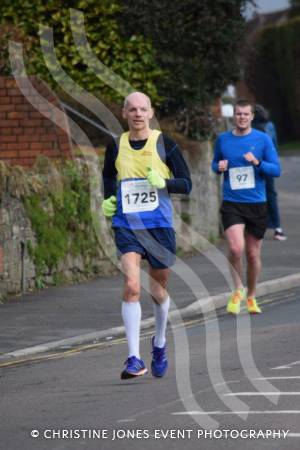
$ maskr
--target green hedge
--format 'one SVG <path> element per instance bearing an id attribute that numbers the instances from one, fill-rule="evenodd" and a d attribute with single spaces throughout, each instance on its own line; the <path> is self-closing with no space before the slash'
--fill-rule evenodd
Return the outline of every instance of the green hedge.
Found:
<path id="1" fill-rule="evenodd" d="M 163 74 L 155 61 L 155 53 L 149 41 L 139 34 L 133 33 L 130 37 L 126 38 L 121 34 L 116 19 L 117 14 L 122 10 L 122 2 L 118 0 L 65 0 L 64 2 L 36 0 L 0 0 L 0 75 L 8 75 L 12 72 L 8 54 L 8 40 L 23 43 L 24 54 L 27 73 L 38 75 L 59 92 L 61 84 L 65 79 L 59 75 L 59 69 L 46 52 L 53 70 L 56 74 L 55 82 L 47 68 L 40 43 L 40 26 L 52 28 L 54 36 L 55 54 L 62 69 L 77 83 L 82 87 L 93 93 L 109 100 L 120 101 L 123 97 L 116 90 L 122 88 L 123 84 L 119 79 L 115 80 L 115 89 L 110 87 L 96 76 L 95 70 L 87 66 L 80 55 L 73 39 L 70 20 L 70 8 L 78 10 L 84 14 L 84 28 L 79 27 L 77 22 L 75 29 L 85 36 L 96 58 L 124 80 L 130 83 L 134 89 L 144 90 L 156 101 L 160 101 L 157 93 L 156 82 Z M 50 46 L 42 35 L 45 47 Z M 112 80 L 111 73 L 105 77 Z M 129 89 L 125 83 L 124 90 Z"/>

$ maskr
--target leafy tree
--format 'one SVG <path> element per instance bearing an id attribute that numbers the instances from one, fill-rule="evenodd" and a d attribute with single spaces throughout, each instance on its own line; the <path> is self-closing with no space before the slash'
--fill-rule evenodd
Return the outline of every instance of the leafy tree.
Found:
<path id="1" fill-rule="evenodd" d="M 25 43 L 26 65 L 28 72 L 37 74 L 53 85 L 53 81 L 46 67 L 39 41 L 38 24 L 50 27 L 54 30 L 55 49 L 57 58 L 63 68 L 73 80 L 88 90 L 114 100 L 120 100 L 120 96 L 95 76 L 94 71 L 86 66 L 78 52 L 72 36 L 69 18 L 69 8 L 78 9 L 84 13 L 85 31 L 89 43 L 94 53 L 104 64 L 130 83 L 134 88 L 147 92 L 156 104 L 165 99 L 161 107 L 162 114 L 176 114 L 179 126 L 185 133 L 197 138 L 210 130 L 211 123 L 207 108 L 223 91 L 226 85 L 237 80 L 240 76 L 239 53 L 243 37 L 245 21 L 242 11 L 253 0 L 183 0 L 154 0 L 150 2 L 146 0 L 100 0 L 68 0 L 64 2 L 36 0 L 0 0 L 0 24 L 18 29 L 24 38 L 20 40 Z M 6 49 L 0 36 L 0 63 L 5 61 Z M 9 73 L 9 63 L 0 66 L 1 73 Z"/>
<path id="2" fill-rule="evenodd" d="M 159 66 L 169 74 L 163 78 L 157 90 L 167 98 L 162 107 L 164 113 L 175 113 L 187 111 L 183 115 L 190 114 L 192 110 L 199 118 L 199 105 L 203 106 L 208 105 L 223 92 L 226 86 L 239 78 L 240 74 L 239 60 L 238 56 L 244 33 L 245 21 L 242 11 L 252 1 L 248 0 L 192 0 L 179 1 L 169 0 L 154 0 L 150 2 L 146 0 L 123 0 L 124 7 L 118 16 L 124 35 L 128 37 L 135 32 L 141 33 L 152 42 L 156 52 L 156 58 Z M 196 135 L 202 131 L 197 125 L 192 134 Z M 185 123 L 196 122 L 186 117 Z"/>
<path id="3" fill-rule="evenodd" d="M 39 40 L 39 24 L 52 28 L 54 32 L 55 50 L 57 58 L 62 67 L 72 79 L 90 92 L 99 93 L 109 99 L 120 100 L 120 96 L 96 77 L 93 71 L 85 65 L 77 50 L 71 33 L 69 8 L 77 9 L 84 13 L 85 34 L 93 52 L 101 62 L 132 85 L 136 89 L 145 89 L 154 99 L 158 98 L 155 82 L 162 73 L 155 62 L 153 49 L 150 43 L 140 35 L 133 33 L 126 39 L 120 34 L 116 16 L 121 10 L 121 2 L 117 0 L 67 0 L 63 2 L 36 0 L 1 0 L 0 9 L 0 23 L 2 27 L 2 34 L 0 34 L 0 73 L 7 75 L 10 71 L 7 48 L 8 38 L 25 44 L 26 69 L 29 74 L 37 74 L 54 86 L 56 86 L 46 66 Z"/>

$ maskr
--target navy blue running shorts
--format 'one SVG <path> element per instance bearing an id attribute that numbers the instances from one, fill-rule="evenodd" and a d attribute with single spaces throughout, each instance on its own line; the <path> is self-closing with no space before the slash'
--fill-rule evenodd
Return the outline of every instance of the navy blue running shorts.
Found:
<path id="1" fill-rule="evenodd" d="M 176 255 L 176 243 L 175 232 L 173 228 L 156 228 L 132 230 L 125 228 L 114 228 L 115 240 L 119 258 L 124 253 L 133 252 L 141 254 L 143 259 L 147 260 L 152 268 L 157 269 L 164 269 L 170 267 L 175 263 Z"/>
<path id="2" fill-rule="evenodd" d="M 239 203 L 227 201 L 223 201 L 220 211 L 221 212 L 222 222 L 224 230 L 235 224 L 245 224 L 245 231 L 251 234 L 258 239 L 263 239 L 265 232 L 267 228 L 267 217 L 268 211 L 266 202 L 258 203 Z"/>

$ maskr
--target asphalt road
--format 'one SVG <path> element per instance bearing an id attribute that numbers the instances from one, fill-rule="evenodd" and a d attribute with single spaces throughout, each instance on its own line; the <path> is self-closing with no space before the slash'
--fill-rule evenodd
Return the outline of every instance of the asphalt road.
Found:
<path id="1" fill-rule="evenodd" d="M 121 381 L 119 377 L 126 354 L 126 344 L 123 340 L 99 344 L 88 350 L 79 348 L 64 353 L 45 355 L 45 360 L 29 361 L 0 367 L 1 387 L 0 397 L 1 423 L 1 448 L 11 450 L 26 450 L 133 449 L 215 449 L 230 449 L 291 450 L 300 448 L 300 357 L 299 353 L 300 345 L 300 288 L 264 298 L 263 314 L 259 316 L 240 315 L 237 319 L 219 311 L 217 318 L 211 316 L 201 323 L 190 323 L 170 329 L 168 336 L 170 368 L 166 378 L 156 379 L 149 374 L 136 380 Z M 149 368 L 150 362 L 150 335 L 144 335 L 140 350 Z M 39 437 L 31 437 L 31 430 L 39 433 Z M 289 430 L 288 437 L 282 435 Z"/>

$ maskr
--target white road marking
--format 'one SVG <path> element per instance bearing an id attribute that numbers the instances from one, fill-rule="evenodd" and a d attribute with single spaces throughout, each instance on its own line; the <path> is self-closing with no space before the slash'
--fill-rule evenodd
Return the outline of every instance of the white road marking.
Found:
<path id="1" fill-rule="evenodd" d="M 126 421 L 130 422 L 131 421 L 135 421 L 136 419 L 149 414 L 153 414 L 153 413 L 167 408 L 179 402 L 182 403 L 182 398 L 178 398 L 170 402 L 162 403 L 153 408 L 144 410 L 145 411 L 139 411 L 139 413 L 135 415 L 133 415 L 129 418 L 125 419 L 119 419 L 118 422 Z M 238 383 L 241 381 L 239 380 L 231 380 L 229 381 L 224 383 L 220 383 L 216 384 L 211 387 L 201 390 L 196 391 L 196 392 L 192 394 L 195 396 L 200 394 L 205 393 L 212 391 L 213 391 L 213 387 L 222 385 L 226 385 L 234 383 Z"/>
<path id="2" fill-rule="evenodd" d="M 226 381 L 224 382 L 213 384 L 213 387 L 217 387 L 219 386 L 231 384 L 236 383 L 240 383 L 240 380 L 233 380 L 226 382 Z"/>
<path id="3" fill-rule="evenodd" d="M 251 415 L 251 414 L 255 415 L 272 414 L 300 414 L 300 410 L 269 410 L 259 411 L 252 410 L 254 411 L 248 410 L 250 411 L 206 411 L 208 412 L 200 411 L 187 411 L 170 413 L 173 415 L 225 415 L 234 415 L 247 414 Z"/>
<path id="4" fill-rule="evenodd" d="M 300 361 L 295 361 L 294 362 L 284 365 L 275 367 L 273 368 L 270 369 L 273 370 L 287 369 L 297 365 L 300 365 Z"/>
<path id="5" fill-rule="evenodd" d="M 116 421 L 118 422 L 119 423 L 133 422 L 137 419 L 121 419 Z"/>
<path id="6" fill-rule="evenodd" d="M 272 376 L 274 377 L 269 377 L 255 378 L 258 380 L 265 380 L 263 379 L 272 380 L 278 380 L 295 379 L 300 379 L 300 376 Z"/>
<path id="7" fill-rule="evenodd" d="M 299 396 L 300 394 L 300 392 L 299 391 L 293 392 L 288 392 L 279 391 L 275 392 L 245 392 L 227 393 L 222 395 L 227 396 L 280 396 Z"/>

